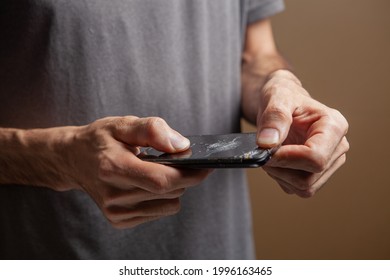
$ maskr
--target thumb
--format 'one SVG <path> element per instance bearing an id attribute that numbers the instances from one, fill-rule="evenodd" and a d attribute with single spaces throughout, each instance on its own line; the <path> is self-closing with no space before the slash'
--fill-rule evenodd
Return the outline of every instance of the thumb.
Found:
<path id="1" fill-rule="evenodd" d="M 269 104 L 263 111 L 259 113 L 258 117 L 257 126 L 257 145 L 262 148 L 271 148 L 276 147 L 282 144 L 287 137 L 290 127 L 292 123 L 292 112 L 288 108 L 281 106 L 272 106 Z"/>
<path id="2" fill-rule="evenodd" d="M 184 151 L 189 148 L 190 144 L 189 140 L 171 128 L 169 126 L 163 119 L 156 117 L 151 117 L 147 118 L 136 118 L 138 119 L 128 118 L 127 126 L 122 123 L 115 133 L 115 137 L 124 142 L 130 145 L 136 146 L 151 147 L 163 152 L 172 153 Z M 123 123 L 123 117 L 121 121 Z"/>

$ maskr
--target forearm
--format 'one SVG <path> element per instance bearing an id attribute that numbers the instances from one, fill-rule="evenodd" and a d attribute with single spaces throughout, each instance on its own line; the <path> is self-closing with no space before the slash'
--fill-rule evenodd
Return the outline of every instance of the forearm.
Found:
<path id="1" fill-rule="evenodd" d="M 63 149 L 66 142 L 70 140 L 72 133 L 70 128 L 63 127 L 61 128 L 39 129 L 24 130 L 20 129 L 0 128 L 0 184 L 15 184 L 41 186 L 54 188 L 58 190 L 63 190 L 73 184 L 72 180 L 63 170 L 66 165 L 66 154 Z"/>

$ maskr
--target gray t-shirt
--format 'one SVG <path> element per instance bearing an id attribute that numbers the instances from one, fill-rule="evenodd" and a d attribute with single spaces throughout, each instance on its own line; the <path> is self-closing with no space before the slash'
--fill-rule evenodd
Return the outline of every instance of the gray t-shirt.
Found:
<path id="1" fill-rule="evenodd" d="M 240 73 L 242 42 L 246 24 L 270 16 L 283 9 L 283 0 L 186 0 L 2 0 L 0 4 L 0 127 L 28 128 L 86 124 L 102 117 L 115 115 L 160 116 L 183 135 L 228 133 L 240 131 Z M 179 214 L 126 230 L 115 230 L 105 219 L 90 197 L 80 191 L 56 192 L 49 189 L 26 186 L 0 186 L 0 258 L 5 259 L 245 259 L 254 257 L 250 210 L 244 171 L 240 170 L 218 170 L 200 185 L 188 190 L 182 198 L 182 209 Z"/>

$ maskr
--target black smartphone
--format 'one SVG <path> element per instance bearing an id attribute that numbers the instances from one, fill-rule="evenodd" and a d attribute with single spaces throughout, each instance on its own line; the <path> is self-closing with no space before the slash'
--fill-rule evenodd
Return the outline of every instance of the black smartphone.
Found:
<path id="1" fill-rule="evenodd" d="M 153 162 L 179 167 L 198 168 L 250 168 L 259 167 L 265 164 L 272 154 L 272 149 L 260 149 L 256 144 L 256 133 L 234 133 L 236 134 L 212 135 L 206 135 L 186 136 L 191 142 L 190 148 L 183 152 L 171 154 L 160 152 L 152 148 L 143 148 L 138 156 L 143 160 Z"/>

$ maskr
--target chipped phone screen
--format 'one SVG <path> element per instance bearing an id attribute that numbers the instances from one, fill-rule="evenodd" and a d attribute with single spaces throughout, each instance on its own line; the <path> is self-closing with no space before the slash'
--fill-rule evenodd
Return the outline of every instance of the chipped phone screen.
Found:
<path id="1" fill-rule="evenodd" d="M 183 166 L 199 168 L 233 168 L 258 167 L 264 164 L 269 158 L 271 154 L 270 150 L 259 149 L 256 144 L 256 133 L 235 133 L 237 134 L 215 135 L 209 135 L 187 136 L 191 143 L 189 149 L 183 152 L 174 154 L 170 154 L 159 152 L 152 148 L 144 148 L 139 156 L 141 159 L 170 165 Z"/>

